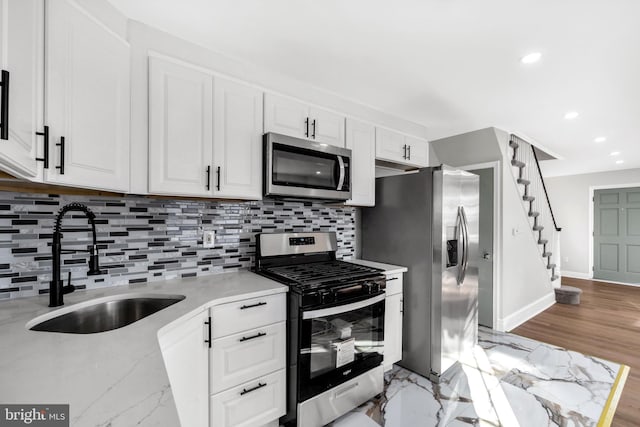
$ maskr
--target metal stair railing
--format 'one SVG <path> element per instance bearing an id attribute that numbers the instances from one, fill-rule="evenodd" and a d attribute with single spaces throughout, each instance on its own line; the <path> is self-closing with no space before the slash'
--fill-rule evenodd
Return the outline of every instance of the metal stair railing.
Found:
<path id="1" fill-rule="evenodd" d="M 552 208 L 536 152 L 535 147 L 526 141 L 513 134 L 510 138 L 509 145 L 512 151 L 511 165 L 517 182 L 522 190 L 522 201 L 527 209 L 532 229 L 542 257 L 550 274 L 551 281 L 554 282 L 560 278 L 560 235 L 561 229 L 557 224 Z"/>

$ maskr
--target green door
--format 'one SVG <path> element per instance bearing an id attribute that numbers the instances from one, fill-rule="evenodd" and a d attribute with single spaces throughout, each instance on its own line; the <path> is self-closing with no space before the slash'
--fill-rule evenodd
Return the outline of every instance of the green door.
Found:
<path id="1" fill-rule="evenodd" d="M 640 283 L 640 187 L 633 188 L 595 190 L 594 197 L 594 279 L 599 279 L 631 283 Z"/>

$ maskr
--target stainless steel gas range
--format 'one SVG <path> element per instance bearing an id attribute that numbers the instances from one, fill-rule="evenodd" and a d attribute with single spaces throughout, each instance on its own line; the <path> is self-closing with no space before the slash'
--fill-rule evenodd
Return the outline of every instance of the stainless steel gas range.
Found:
<path id="1" fill-rule="evenodd" d="M 380 270 L 336 260 L 337 243 L 335 233 L 263 233 L 256 236 L 256 272 L 290 286 L 288 309 L 288 361 L 287 414 L 280 421 L 288 426 L 321 427 L 383 391 L 382 355 L 384 340 L 385 278 Z"/>

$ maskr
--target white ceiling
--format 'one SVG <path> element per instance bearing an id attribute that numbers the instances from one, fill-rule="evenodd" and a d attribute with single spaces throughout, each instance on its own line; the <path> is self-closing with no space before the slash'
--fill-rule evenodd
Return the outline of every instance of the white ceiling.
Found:
<path id="1" fill-rule="evenodd" d="M 544 163 L 547 176 L 640 167 L 640 1 L 634 0 L 321 0 L 109 0 L 127 16 L 222 53 L 273 70 L 397 116 L 425 125 L 432 140 L 492 125 L 526 135 L 564 158 Z M 520 64 L 519 58 L 532 51 L 542 52 L 542 61 L 531 65 Z M 573 121 L 564 120 L 564 114 L 573 109 L 581 114 Z M 593 138 L 607 136 L 607 142 L 596 144 Z M 611 151 L 621 151 L 619 158 L 608 156 Z M 615 165 L 616 159 L 624 159 L 623 165 Z"/>

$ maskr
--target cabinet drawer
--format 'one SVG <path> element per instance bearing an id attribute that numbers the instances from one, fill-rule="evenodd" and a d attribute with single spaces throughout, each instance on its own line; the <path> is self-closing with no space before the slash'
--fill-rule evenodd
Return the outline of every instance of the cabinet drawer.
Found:
<path id="1" fill-rule="evenodd" d="M 286 317 L 286 295 L 285 293 L 249 299 L 213 307 L 211 310 L 212 324 L 212 333 L 214 339 L 229 335 L 279 322 L 285 321 Z"/>
<path id="2" fill-rule="evenodd" d="M 286 375 L 284 369 L 274 373 L 212 396 L 210 400 L 210 427 L 238 427 L 261 426 L 277 419 L 284 414 L 286 409 L 285 392 Z"/>
<path id="3" fill-rule="evenodd" d="M 210 368 L 210 393 L 216 393 L 258 377 L 265 375 L 285 367 L 286 335 L 286 322 L 279 323 L 214 340 L 210 354 L 211 359 Z"/>
<path id="4" fill-rule="evenodd" d="M 394 274 L 390 274 L 386 276 L 386 295 L 392 295 L 403 292 L 403 273 L 398 273 Z"/>

